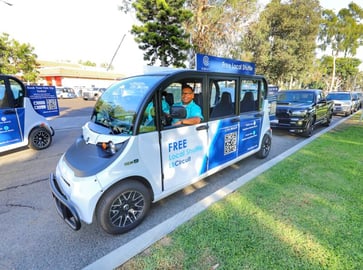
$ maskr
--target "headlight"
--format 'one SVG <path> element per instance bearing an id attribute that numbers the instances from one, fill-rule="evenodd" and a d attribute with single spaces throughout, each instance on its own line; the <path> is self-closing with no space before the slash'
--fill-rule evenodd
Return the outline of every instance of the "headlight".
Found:
<path id="1" fill-rule="evenodd" d="M 307 110 L 295 110 L 297 111 L 292 111 L 292 116 L 301 117 L 305 116 L 307 114 Z"/>
<path id="2" fill-rule="evenodd" d="M 110 155 L 114 155 L 117 151 L 117 149 L 115 145 L 112 141 L 108 141 L 110 142 L 103 142 L 96 144 L 101 147 L 102 150 L 106 153 Z"/>
<path id="3" fill-rule="evenodd" d="M 350 102 L 342 102 L 342 107 L 347 108 L 348 108 L 352 106 L 352 103 Z"/>

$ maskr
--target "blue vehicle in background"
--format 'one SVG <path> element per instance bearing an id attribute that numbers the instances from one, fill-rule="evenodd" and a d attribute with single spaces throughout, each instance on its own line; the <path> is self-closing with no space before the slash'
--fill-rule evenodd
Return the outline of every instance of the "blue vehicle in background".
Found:
<path id="1" fill-rule="evenodd" d="M 59 114 L 59 112 L 54 88 L 55 101 L 51 99 L 45 99 L 49 93 L 49 87 L 28 87 L 23 84 L 21 80 L 13 76 L 0 74 L 0 153 L 22 147 L 27 146 L 33 149 L 39 150 L 44 149 L 50 146 L 52 142 L 52 138 L 54 131 L 42 113 L 52 112 L 48 116 L 54 115 L 53 113 Z M 34 90 L 38 91 L 37 94 Z M 31 95 L 34 99 L 30 98 Z"/>

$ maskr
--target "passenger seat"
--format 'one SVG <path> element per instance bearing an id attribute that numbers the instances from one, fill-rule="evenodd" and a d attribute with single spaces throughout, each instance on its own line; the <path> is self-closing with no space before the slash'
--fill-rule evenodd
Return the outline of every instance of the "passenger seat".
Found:
<path id="1" fill-rule="evenodd" d="M 227 92 L 223 92 L 220 100 L 213 109 L 211 114 L 211 118 L 215 118 L 224 116 L 233 115 L 234 113 L 234 106 L 232 102 L 231 94 Z"/>

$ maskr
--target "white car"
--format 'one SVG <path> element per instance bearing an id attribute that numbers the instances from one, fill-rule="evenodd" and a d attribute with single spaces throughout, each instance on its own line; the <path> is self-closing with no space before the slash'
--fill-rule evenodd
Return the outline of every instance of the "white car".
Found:
<path id="1" fill-rule="evenodd" d="M 103 93 L 106 89 L 107 88 L 89 88 L 84 90 L 83 89 L 82 96 L 84 100 L 98 100 L 98 99 Z"/>
<path id="2" fill-rule="evenodd" d="M 77 97 L 73 88 L 67 87 L 56 87 L 57 98 L 64 99 L 76 98 Z"/>

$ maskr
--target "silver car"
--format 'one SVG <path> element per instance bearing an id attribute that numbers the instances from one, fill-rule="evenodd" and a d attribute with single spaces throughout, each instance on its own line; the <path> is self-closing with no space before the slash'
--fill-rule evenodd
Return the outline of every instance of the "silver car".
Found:
<path id="1" fill-rule="evenodd" d="M 353 99 L 354 111 L 358 111 L 361 107 L 362 101 L 362 96 L 360 95 L 361 93 L 356 92 L 352 92 Z"/>
<path id="2" fill-rule="evenodd" d="M 327 96 L 327 100 L 332 100 L 334 104 L 333 109 L 333 114 L 336 115 L 342 115 L 347 116 L 353 113 L 354 112 L 354 108 L 353 97 L 351 92 L 330 92 Z"/>

